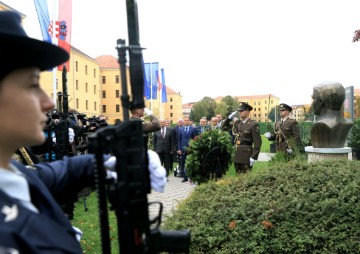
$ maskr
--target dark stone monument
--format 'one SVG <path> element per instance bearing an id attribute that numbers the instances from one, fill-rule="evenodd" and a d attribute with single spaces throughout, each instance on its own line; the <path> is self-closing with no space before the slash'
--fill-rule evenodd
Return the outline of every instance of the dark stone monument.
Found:
<path id="1" fill-rule="evenodd" d="M 345 89 L 340 83 L 334 82 L 325 82 L 327 83 L 322 83 L 314 87 L 313 92 L 313 101 L 312 105 L 315 115 L 319 116 L 312 128 L 310 134 L 313 147 L 306 147 L 305 151 L 307 151 L 309 156 L 309 161 L 324 159 L 344 157 L 348 157 L 349 150 L 351 154 L 351 148 L 345 148 L 344 146 L 349 132 L 353 125 L 353 122 L 343 117 L 342 106 L 345 99 Z"/>

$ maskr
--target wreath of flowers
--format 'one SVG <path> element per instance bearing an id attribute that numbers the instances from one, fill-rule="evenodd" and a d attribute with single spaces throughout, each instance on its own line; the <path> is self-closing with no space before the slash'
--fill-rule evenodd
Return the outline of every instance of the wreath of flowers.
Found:
<path id="1" fill-rule="evenodd" d="M 227 171 L 232 160 L 231 156 L 234 150 L 230 135 L 228 132 L 219 130 L 210 130 L 212 131 L 207 131 L 197 136 L 192 140 L 191 140 L 187 149 L 188 154 L 186 159 L 185 166 L 187 174 L 191 180 L 199 184 L 204 183 L 212 179 L 216 180 L 222 177 Z"/>

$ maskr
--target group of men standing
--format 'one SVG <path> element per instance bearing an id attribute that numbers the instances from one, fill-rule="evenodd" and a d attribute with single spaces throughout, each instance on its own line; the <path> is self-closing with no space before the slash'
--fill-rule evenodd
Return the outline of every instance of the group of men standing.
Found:
<path id="1" fill-rule="evenodd" d="M 237 111 L 233 112 L 224 120 L 220 114 L 216 116 L 212 117 L 209 125 L 206 117 L 201 118 L 198 126 L 194 127 L 189 118 L 185 116 L 183 119 L 179 119 L 178 124 L 175 128 L 170 128 L 170 122 L 165 120 L 160 120 L 161 129 L 155 132 L 153 140 L 154 149 L 158 154 L 166 170 L 168 176 L 172 168 L 173 162 L 177 158 L 179 163 L 180 173 L 183 177 L 183 182 L 188 181 L 185 168 L 185 163 L 187 155 L 186 149 L 189 145 L 191 139 L 193 139 L 198 135 L 206 131 L 219 129 L 225 131 L 229 131 L 233 139 L 233 143 L 235 147 L 234 164 L 236 173 L 239 174 L 249 171 L 257 160 L 259 156 L 262 143 L 260 132 L 259 124 L 250 118 L 250 113 L 253 108 L 247 102 L 240 102 Z M 274 123 L 274 133 L 266 132 L 265 137 L 276 142 L 276 152 L 282 152 L 288 155 L 292 154 L 295 146 L 300 144 L 300 132 L 296 120 L 290 118 L 289 115 L 292 109 L 289 105 L 283 103 L 279 105 L 280 120 Z M 238 114 L 239 117 L 234 117 Z"/>

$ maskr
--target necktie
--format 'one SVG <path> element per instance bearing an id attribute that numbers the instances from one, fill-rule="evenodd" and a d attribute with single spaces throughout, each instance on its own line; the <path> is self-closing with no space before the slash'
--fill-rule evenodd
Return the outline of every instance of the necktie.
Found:
<path id="1" fill-rule="evenodd" d="M 161 133 L 162 138 L 164 139 L 165 135 L 164 130 L 164 128 L 162 128 Z"/>
<path id="2" fill-rule="evenodd" d="M 205 132 L 204 131 L 204 127 L 202 125 L 201 129 L 201 133 Z"/>
<path id="3" fill-rule="evenodd" d="M 185 133 L 188 134 L 188 127 L 185 127 Z"/>

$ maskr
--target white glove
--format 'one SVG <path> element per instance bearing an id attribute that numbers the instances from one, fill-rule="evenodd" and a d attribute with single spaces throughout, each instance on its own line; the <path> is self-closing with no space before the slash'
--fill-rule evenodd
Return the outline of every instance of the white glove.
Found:
<path id="1" fill-rule="evenodd" d="M 266 138 L 270 138 L 271 137 L 271 133 L 269 132 L 267 132 L 264 134 Z"/>
<path id="2" fill-rule="evenodd" d="M 290 154 L 294 153 L 293 152 L 292 149 L 287 149 L 287 153 Z"/>
<path id="3" fill-rule="evenodd" d="M 252 165 L 254 164 L 256 160 L 255 160 L 252 158 L 250 158 L 250 166 L 254 166 Z"/>
<path id="4" fill-rule="evenodd" d="M 83 235 L 83 233 L 79 228 L 72 226 L 72 227 L 75 231 L 76 235 L 75 235 L 78 242 L 80 242 L 81 239 Z"/>
<path id="5" fill-rule="evenodd" d="M 148 150 L 148 157 L 149 165 L 150 177 L 151 185 L 152 189 L 158 192 L 164 192 L 164 189 L 167 182 L 166 174 L 166 170 L 162 165 L 161 167 L 161 162 L 159 157 L 157 153 L 151 150 Z"/>
<path id="6" fill-rule="evenodd" d="M 233 119 L 237 112 L 238 111 L 235 111 L 231 113 L 228 117 L 230 120 Z"/>
<path id="7" fill-rule="evenodd" d="M 144 108 L 144 110 L 145 114 L 151 116 L 149 115 L 153 115 L 153 113 L 150 109 L 146 108 Z"/>
<path id="8" fill-rule="evenodd" d="M 73 129 L 72 128 L 68 128 L 69 143 L 71 144 L 74 140 L 75 134 Z"/>
<path id="9" fill-rule="evenodd" d="M 166 172 L 165 168 L 161 166 L 160 158 L 159 157 L 157 153 L 151 150 L 148 150 L 148 156 L 150 177 L 151 185 L 152 189 L 158 192 L 164 192 L 164 189 L 167 182 L 166 173 Z M 104 166 L 108 169 L 107 174 L 107 178 L 112 178 L 117 179 L 117 175 L 116 172 L 109 170 L 115 170 L 116 158 L 117 157 L 113 156 L 104 162 Z"/>

